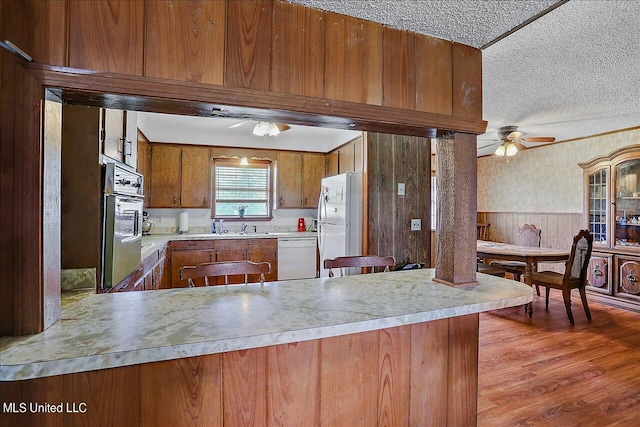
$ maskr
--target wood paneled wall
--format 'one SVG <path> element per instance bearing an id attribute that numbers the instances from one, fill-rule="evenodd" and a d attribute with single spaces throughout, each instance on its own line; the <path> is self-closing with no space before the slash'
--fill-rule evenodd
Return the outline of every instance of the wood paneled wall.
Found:
<path id="1" fill-rule="evenodd" d="M 277 108 L 303 115 L 307 112 L 327 115 L 318 122 L 331 118 L 345 126 L 344 118 L 360 120 L 362 130 L 377 130 L 402 125 L 406 132 L 420 135 L 437 130 L 482 133 L 487 125 L 482 122 L 481 88 L 481 51 L 435 38 L 395 30 L 376 23 L 311 9 L 279 0 L 235 0 L 178 2 L 167 0 L 148 2 L 140 0 L 98 0 L 45 2 L 37 0 L 5 0 L 1 2 L 2 40 L 11 40 L 40 64 L 95 70 L 100 73 L 79 72 L 72 77 L 78 91 L 129 94 L 143 87 L 157 87 L 136 99 L 140 108 L 150 108 L 148 95 L 158 93 L 165 84 L 188 82 L 171 95 L 202 103 L 202 92 L 214 92 L 221 87 L 227 89 L 215 102 L 244 106 L 249 97 L 262 109 Z M 0 189 L 4 200 L 0 209 L 0 240 L 10 243 L 0 247 L 0 270 L 4 275 L 0 285 L 0 335 L 35 333 L 43 330 L 48 304 L 43 299 L 48 273 L 55 273 L 59 266 L 44 265 L 44 254 L 60 245 L 54 233 L 44 234 L 55 241 L 44 243 L 42 214 L 44 189 L 42 134 L 43 85 L 24 72 L 17 57 L 2 49 L 2 129 Z M 404 249 L 397 255 L 401 260 L 416 249 L 412 237 L 398 234 L 396 243 Z M 87 82 L 100 78 L 105 85 L 99 90 Z M 128 79 L 129 87 L 122 88 L 122 79 Z M 47 213 L 54 217 L 61 213 L 55 210 Z M 121 83 L 109 83 L 115 75 Z M 353 112 L 359 108 L 366 111 L 358 115 Z M 407 156 L 409 166 L 416 160 Z M 65 85 L 64 81 L 56 80 L 55 85 Z M 195 84 L 192 92 L 183 96 Z"/>
<path id="2" fill-rule="evenodd" d="M 373 22 L 277 0 L 175 1 L 109 0 L 61 1 L 49 6 L 35 0 L 9 0 L 6 9 L 21 14 L 26 25 L 37 22 L 38 26 L 31 39 L 18 43 L 38 62 L 102 71 L 285 93 L 437 113 L 465 119 L 482 120 L 481 52 L 474 48 L 432 37 L 399 30 Z M 3 31 L 4 38 L 16 40 L 11 26 L 9 31 Z M 51 50 L 42 51 L 40 40 Z"/>
<path id="3" fill-rule="evenodd" d="M 368 133 L 367 142 L 368 222 L 368 246 L 370 254 L 384 256 L 394 255 L 397 262 L 425 262 L 427 266 L 431 266 L 431 235 L 430 230 L 431 210 L 430 206 L 431 188 L 431 141 L 427 138 L 414 137 L 376 133 Z M 422 231 L 410 231 L 410 222 L 412 218 L 422 219 Z M 397 183 L 405 183 L 405 197 L 397 195 Z"/>
<path id="4" fill-rule="evenodd" d="M 83 426 L 87 425 L 172 426 L 210 425 L 215 426 L 269 426 L 282 425 L 324 426 L 383 425 L 464 426 L 476 424 L 478 377 L 478 314 L 330 338 L 88 372 L 15 382 L 3 383 L 2 402 L 36 402 L 79 406 L 86 403 L 85 413 L 41 414 L 0 413 L 2 426 Z"/>

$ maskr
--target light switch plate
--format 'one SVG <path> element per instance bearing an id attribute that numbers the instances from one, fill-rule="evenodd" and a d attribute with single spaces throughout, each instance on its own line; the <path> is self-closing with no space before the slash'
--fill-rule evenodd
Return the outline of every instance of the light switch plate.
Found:
<path id="1" fill-rule="evenodd" d="M 398 195 L 400 196 L 404 196 L 405 194 L 405 184 L 403 183 L 398 183 Z"/>
<path id="2" fill-rule="evenodd" d="M 420 231 L 421 229 L 421 219 L 411 219 L 411 231 Z"/>

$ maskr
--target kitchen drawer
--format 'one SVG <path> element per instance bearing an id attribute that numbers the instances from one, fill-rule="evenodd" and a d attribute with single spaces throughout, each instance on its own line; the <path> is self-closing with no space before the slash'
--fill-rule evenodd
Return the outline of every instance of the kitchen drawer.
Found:
<path id="1" fill-rule="evenodd" d="M 214 249 L 214 240 L 176 240 L 171 242 L 171 251 L 190 250 L 199 250 Z"/>

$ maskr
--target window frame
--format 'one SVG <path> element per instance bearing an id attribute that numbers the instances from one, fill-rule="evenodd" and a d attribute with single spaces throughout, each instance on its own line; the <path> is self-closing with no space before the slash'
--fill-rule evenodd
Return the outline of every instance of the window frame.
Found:
<path id="1" fill-rule="evenodd" d="M 216 165 L 220 165 L 241 168 L 246 167 L 240 164 L 240 158 L 234 158 L 223 157 L 221 158 L 213 158 L 211 165 L 211 219 L 216 220 L 221 219 L 225 221 L 269 221 L 273 219 L 274 182 L 274 164 L 272 160 L 266 159 L 248 159 L 248 167 L 259 165 L 265 165 L 268 172 L 267 213 L 265 216 L 246 216 L 242 217 L 238 216 L 220 215 L 216 215 Z M 241 200 L 237 203 L 244 203 Z M 246 202 L 251 202 L 247 200 Z"/>

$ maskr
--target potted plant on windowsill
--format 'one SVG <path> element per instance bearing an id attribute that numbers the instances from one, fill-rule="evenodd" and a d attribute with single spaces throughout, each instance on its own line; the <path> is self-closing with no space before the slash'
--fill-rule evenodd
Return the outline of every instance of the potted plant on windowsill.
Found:
<path id="1" fill-rule="evenodd" d="M 245 211 L 248 206 L 240 206 L 238 207 L 239 217 L 242 218 L 243 218 L 245 213 Z"/>

